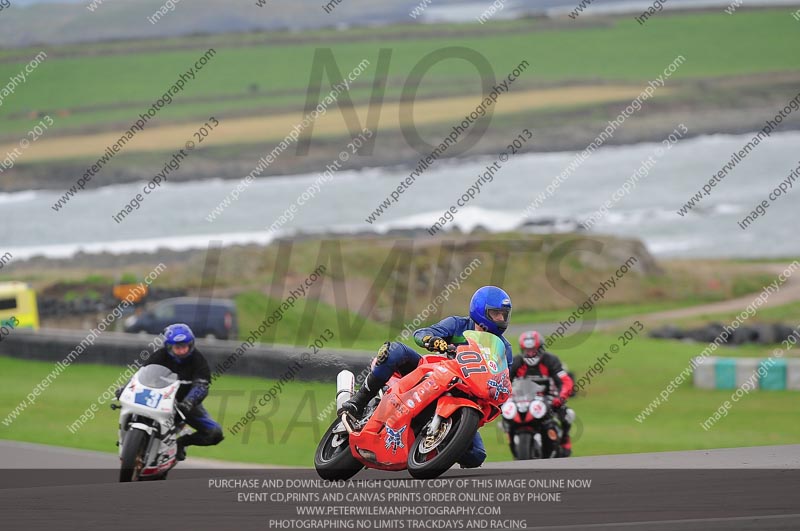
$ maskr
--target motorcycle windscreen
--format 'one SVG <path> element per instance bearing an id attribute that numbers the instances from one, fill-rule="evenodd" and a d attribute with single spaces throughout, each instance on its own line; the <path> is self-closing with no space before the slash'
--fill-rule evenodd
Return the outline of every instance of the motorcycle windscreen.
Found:
<path id="1" fill-rule="evenodd" d="M 480 347 L 480 352 L 484 359 L 492 374 L 499 374 L 508 369 L 505 349 L 505 345 L 499 337 L 493 334 L 487 332 L 473 331 L 465 331 L 464 334 L 465 339 L 474 341 Z"/>
<path id="2" fill-rule="evenodd" d="M 544 388 L 531 380 L 524 378 L 517 378 L 512 385 L 512 395 L 515 400 L 521 402 L 530 402 L 534 400 L 538 394 L 544 390 Z"/>
<path id="3" fill-rule="evenodd" d="M 169 386 L 178 380 L 178 376 L 166 367 L 159 365 L 149 365 L 139 370 L 137 374 L 138 380 L 145 386 L 155 389 L 161 389 Z"/>

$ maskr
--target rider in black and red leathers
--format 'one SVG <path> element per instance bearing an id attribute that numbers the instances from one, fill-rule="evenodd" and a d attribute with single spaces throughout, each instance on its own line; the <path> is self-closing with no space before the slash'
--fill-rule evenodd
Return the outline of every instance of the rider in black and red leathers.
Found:
<path id="1" fill-rule="evenodd" d="M 571 455 L 571 442 L 569 434 L 571 424 L 568 419 L 566 401 L 571 395 L 574 385 L 573 379 L 564 369 L 560 360 L 557 356 L 544 349 L 542 335 L 535 331 L 522 333 L 519 339 L 521 354 L 514 357 L 509 373 L 510 379 L 523 378 L 528 375 L 533 376 L 549 377 L 554 383 L 558 394 L 553 399 L 552 406 L 559 418 L 563 429 L 562 447 L 566 456 Z"/>

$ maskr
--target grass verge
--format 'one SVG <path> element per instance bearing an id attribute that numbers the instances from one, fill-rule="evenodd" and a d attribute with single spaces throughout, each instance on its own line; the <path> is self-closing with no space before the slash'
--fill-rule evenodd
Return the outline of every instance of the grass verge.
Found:
<path id="1" fill-rule="evenodd" d="M 570 402 L 579 417 L 574 432 L 574 455 L 579 456 L 800 443 L 800 425 L 784 421 L 795 413 L 796 393 L 788 391 L 754 391 L 737 402 L 730 413 L 707 432 L 700 425 L 731 395 L 731 391 L 697 390 L 687 381 L 641 423 L 635 417 L 678 375 L 705 345 L 652 340 L 640 335 L 624 348 L 615 335 L 597 333 L 586 337 L 582 344 L 557 352 L 579 379 L 614 342 L 621 346 L 581 394 Z M 264 408 L 250 426 L 233 436 L 229 430 L 274 382 L 267 379 L 225 376 L 216 382 L 204 405 L 224 427 L 226 438 L 218 447 L 191 449 L 191 455 L 225 460 L 286 465 L 311 466 L 315 447 L 330 419 L 317 419 L 334 397 L 333 374 L 330 383 L 293 381 L 272 405 Z M 97 417 L 72 436 L 66 429 L 120 372 L 118 367 L 79 365 L 68 368 L 40 398 L 8 426 L 0 421 L 0 438 L 114 452 L 117 413 L 102 407 Z M 51 368 L 51 364 L 0 357 L 0 367 L 6 383 L 0 392 L 0 412 L 6 416 Z M 482 429 L 490 461 L 507 461 L 510 455 L 497 421 Z M 767 356 L 768 350 L 753 346 L 720 351 L 728 356 Z"/>

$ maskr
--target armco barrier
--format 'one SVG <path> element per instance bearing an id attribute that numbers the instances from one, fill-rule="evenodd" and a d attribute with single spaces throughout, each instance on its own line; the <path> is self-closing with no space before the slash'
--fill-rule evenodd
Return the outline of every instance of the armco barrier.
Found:
<path id="1" fill-rule="evenodd" d="M 256 344 L 243 355 L 224 373 L 237 375 L 279 379 L 295 361 L 300 361 L 304 352 L 311 353 L 311 358 L 296 375 L 297 380 L 333 381 L 340 370 L 347 369 L 357 373 L 364 369 L 373 353 L 358 351 L 346 351 L 323 348 L 317 355 L 301 348 L 264 346 Z M 78 331 L 47 329 L 37 331 L 18 329 L 0 341 L 0 355 L 24 359 L 56 362 L 64 360 L 86 336 L 85 332 Z M 106 332 L 76 358 L 74 364 L 85 364 L 90 363 L 125 366 L 135 361 L 152 340 L 154 336 Z M 217 364 L 223 364 L 242 343 L 237 341 L 207 340 L 197 340 L 197 347 L 207 359 L 213 373 Z"/>
<path id="2" fill-rule="evenodd" d="M 758 378 L 758 390 L 800 390 L 800 358 L 773 359 L 769 364 L 766 358 L 730 358 L 710 356 L 704 359 L 696 358 L 697 365 L 693 374 L 693 385 L 698 388 L 709 389 L 722 389 L 733 390 L 742 386 L 756 373 L 761 369 Z"/>

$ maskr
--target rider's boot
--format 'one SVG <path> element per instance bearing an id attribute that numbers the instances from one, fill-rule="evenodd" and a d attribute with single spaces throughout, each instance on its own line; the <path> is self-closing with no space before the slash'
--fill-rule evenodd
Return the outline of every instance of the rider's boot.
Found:
<path id="1" fill-rule="evenodd" d="M 561 442 L 562 452 L 562 456 L 567 457 L 571 456 L 571 452 L 572 448 L 570 436 L 566 433 L 562 438 L 562 444 Z"/>
<path id="2" fill-rule="evenodd" d="M 572 425 L 569 420 L 568 413 L 569 409 L 562 409 L 563 414 L 560 415 L 561 423 L 563 431 L 561 440 L 562 454 L 563 457 L 570 457 L 572 448 L 570 436 L 570 432 Z"/>
<path id="3" fill-rule="evenodd" d="M 372 398 L 376 396 L 378 392 L 386 382 L 382 381 L 373 374 L 371 372 L 367 377 L 364 383 L 351 399 L 343 403 L 339 410 L 337 411 L 337 415 L 341 415 L 343 412 L 347 412 L 356 417 L 360 416 L 367 404 Z"/>
<path id="4" fill-rule="evenodd" d="M 180 438 L 177 441 L 176 461 L 182 461 L 186 459 L 186 454 L 185 447 L 186 447 L 183 443 Z"/>

